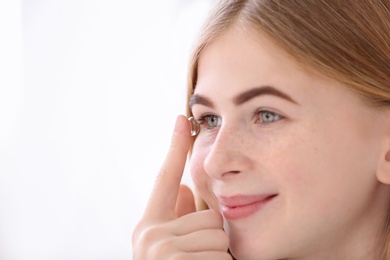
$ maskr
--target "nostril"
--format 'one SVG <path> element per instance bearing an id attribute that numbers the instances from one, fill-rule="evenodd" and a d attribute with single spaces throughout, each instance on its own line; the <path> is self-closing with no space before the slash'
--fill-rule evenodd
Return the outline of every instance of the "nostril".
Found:
<path id="1" fill-rule="evenodd" d="M 235 170 L 233 171 L 228 171 L 223 174 L 223 176 L 228 175 L 235 175 L 240 173 L 242 171 Z"/>

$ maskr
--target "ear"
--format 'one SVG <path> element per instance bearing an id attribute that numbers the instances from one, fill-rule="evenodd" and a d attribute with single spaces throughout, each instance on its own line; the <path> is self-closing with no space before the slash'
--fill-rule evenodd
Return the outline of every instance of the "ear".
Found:
<path id="1" fill-rule="evenodd" d="M 382 149 L 378 165 L 376 174 L 379 181 L 385 184 L 390 185 L 390 108 L 385 108 L 386 112 L 383 114 L 387 115 L 382 119 L 384 119 L 383 124 L 384 124 L 383 141 Z"/>
<path id="2" fill-rule="evenodd" d="M 382 153 L 383 155 L 381 159 L 380 157 L 380 160 L 377 171 L 376 176 L 377 174 L 377 179 L 381 182 L 385 184 L 390 185 L 390 146 L 388 150 L 388 151 L 384 153 Z"/>

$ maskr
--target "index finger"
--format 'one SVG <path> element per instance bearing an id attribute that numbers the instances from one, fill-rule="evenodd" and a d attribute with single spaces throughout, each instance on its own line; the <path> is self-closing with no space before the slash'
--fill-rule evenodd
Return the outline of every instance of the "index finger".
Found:
<path id="1" fill-rule="evenodd" d="M 190 125 L 188 120 L 185 116 L 181 115 L 177 117 L 174 131 L 172 136 L 170 148 L 169 149 L 165 160 L 156 178 L 149 201 L 146 208 L 146 213 L 150 219 L 151 218 L 158 220 L 169 220 L 175 218 L 175 207 L 179 188 L 185 165 L 190 145 Z"/>

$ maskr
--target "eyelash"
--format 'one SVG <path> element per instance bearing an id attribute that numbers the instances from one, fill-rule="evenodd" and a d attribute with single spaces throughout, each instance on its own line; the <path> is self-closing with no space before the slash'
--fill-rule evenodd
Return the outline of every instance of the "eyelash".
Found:
<path id="1" fill-rule="evenodd" d="M 268 110 L 262 108 L 255 111 L 253 116 L 256 120 L 256 124 L 257 123 L 264 125 L 267 125 L 272 123 L 277 122 L 285 118 L 285 117 L 275 112 Z M 220 117 L 214 114 L 205 114 L 196 119 L 200 126 L 204 126 L 207 129 L 212 129 L 216 127 L 213 127 L 207 126 L 207 122 L 210 117 L 215 117 L 220 118 Z M 273 121 L 269 122 L 264 122 L 261 116 L 264 112 L 264 114 L 266 113 L 277 117 L 277 119 Z"/>

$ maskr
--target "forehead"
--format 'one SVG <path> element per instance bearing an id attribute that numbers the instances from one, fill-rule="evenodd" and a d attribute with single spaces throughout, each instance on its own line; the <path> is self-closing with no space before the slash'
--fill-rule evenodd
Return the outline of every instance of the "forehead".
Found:
<path id="1" fill-rule="evenodd" d="M 234 27 L 209 44 L 202 52 L 199 59 L 197 84 L 195 92 L 211 91 L 222 85 L 225 91 L 237 88 L 253 87 L 259 84 L 270 85 L 271 83 L 276 84 L 285 85 L 293 79 L 298 81 L 310 80 L 311 75 L 303 67 L 298 65 L 284 50 L 279 47 L 271 40 L 261 33 L 241 29 Z"/>
<path id="2" fill-rule="evenodd" d="M 301 65 L 283 49 L 267 36 L 257 31 L 249 30 L 245 30 L 234 27 L 211 42 L 202 52 L 199 59 L 197 84 L 194 93 L 211 97 L 214 99 L 231 99 L 238 94 L 254 87 L 263 86 L 273 86 L 294 98 L 298 103 L 313 102 L 318 103 L 317 97 L 320 101 L 325 102 L 325 96 L 339 95 L 357 98 L 352 92 L 340 83 L 319 73 Z"/>

